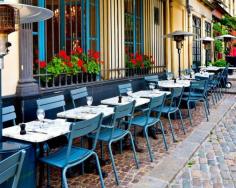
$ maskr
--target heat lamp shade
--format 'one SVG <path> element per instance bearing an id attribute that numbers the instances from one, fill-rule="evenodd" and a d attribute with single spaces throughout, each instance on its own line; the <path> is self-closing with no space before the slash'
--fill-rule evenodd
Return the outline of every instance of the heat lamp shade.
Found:
<path id="1" fill-rule="evenodd" d="M 22 24 L 26 23 L 30 23 L 42 21 L 46 20 L 52 17 L 53 16 L 53 12 L 50 10 L 45 8 L 34 6 L 23 4 L 14 3 L 10 1 L 3 1 L 5 2 L 0 2 L 0 6 L 3 5 L 7 5 L 13 7 L 18 10 L 19 10 L 20 22 Z"/>
<path id="2" fill-rule="evenodd" d="M 226 35 L 222 35 L 215 38 L 221 40 L 228 39 L 236 39 L 236 37 L 232 35 L 228 35 L 230 34 Z"/>
<path id="3" fill-rule="evenodd" d="M 167 38 L 165 37 L 169 38 L 173 38 L 177 36 L 182 36 L 186 37 L 195 36 L 195 34 L 190 32 L 182 31 L 175 31 L 173 32 L 168 34 L 163 37 Z"/>
<path id="4" fill-rule="evenodd" d="M 209 42 L 213 42 L 214 40 L 214 38 L 208 37 L 205 37 L 201 38 L 195 40 L 197 41 Z"/>

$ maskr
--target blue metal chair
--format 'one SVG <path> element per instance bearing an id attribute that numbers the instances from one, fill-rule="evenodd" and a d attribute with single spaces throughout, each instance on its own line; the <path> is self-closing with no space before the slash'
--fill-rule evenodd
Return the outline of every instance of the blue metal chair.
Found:
<path id="1" fill-rule="evenodd" d="M 126 83 L 128 84 L 124 84 L 118 85 L 119 94 L 121 95 L 125 95 L 127 93 L 127 89 L 128 90 L 134 91 L 132 89 L 132 87 L 131 83 Z"/>
<path id="2" fill-rule="evenodd" d="M 39 99 L 35 102 L 37 102 L 37 107 L 44 110 L 45 112 L 47 111 L 51 111 L 56 109 L 58 110 L 62 109 L 61 110 L 65 111 L 65 104 L 64 95 L 57 95 L 59 96 L 55 96 L 46 98 Z"/>
<path id="3" fill-rule="evenodd" d="M 21 174 L 21 171 L 25 156 L 25 150 L 20 150 L 20 151 L 1 161 L 0 162 L 0 186 L 1 188 L 1 184 L 13 177 L 14 177 L 13 184 L 12 183 L 12 188 L 17 188 L 19 179 Z"/>
<path id="4" fill-rule="evenodd" d="M 183 93 L 183 88 L 174 88 L 171 90 L 170 103 L 168 105 L 164 105 L 161 109 L 161 107 L 153 109 L 153 111 L 160 112 L 164 114 L 167 114 L 168 116 L 169 123 L 173 139 L 174 142 L 176 142 L 175 134 L 174 131 L 170 115 L 173 114 L 177 112 L 179 112 L 179 114 L 181 122 L 181 127 L 185 135 L 185 127 L 183 121 L 182 114 L 179 107 L 180 107 L 180 105 Z"/>
<path id="5" fill-rule="evenodd" d="M 103 188 L 105 187 L 103 179 L 100 165 L 98 157 L 95 151 L 98 137 L 100 132 L 102 117 L 104 116 L 101 114 L 89 120 L 88 120 L 72 123 L 70 127 L 69 139 L 68 140 L 68 145 L 59 149 L 59 150 L 54 153 L 40 159 L 41 162 L 54 167 L 60 168 L 61 170 L 62 185 L 66 188 L 68 188 L 68 186 L 66 178 L 66 173 L 68 169 L 79 164 L 83 162 L 92 156 L 94 156 L 95 157 L 99 175 L 101 183 L 101 185 Z M 83 148 L 81 147 L 73 146 L 73 142 L 75 139 L 93 133 L 94 136 L 92 149 Z"/>
<path id="6" fill-rule="evenodd" d="M 78 89 L 72 90 L 71 89 L 70 94 L 72 101 L 74 109 L 75 108 L 78 106 L 75 102 L 80 99 L 83 98 L 87 97 L 88 95 L 87 88 L 85 87 L 83 87 Z"/>
<path id="7" fill-rule="evenodd" d="M 158 75 L 150 75 L 152 76 L 148 76 L 144 77 L 144 81 L 145 80 L 147 84 L 152 83 L 153 83 L 157 86 L 155 87 L 158 87 L 158 83 L 159 79 Z"/>
<path id="8" fill-rule="evenodd" d="M 3 124 L 5 122 L 12 121 L 14 126 L 15 125 L 16 125 L 15 119 L 16 119 L 15 107 L 12 105 L 13 106 L 9 106 L 2 108 L 2 120 Z"/>
<path id="9" fill-rule="evenodd" d="M 160 119 L 161 113 L 162 112 L 157 113 L 155 117 L 151 117 L 151 112 L 156 112 L 155 108 L 156 109 L 157 108 L 161 110 L 163 107 L 166 95 L 161 95 L 163 96 L 155 97 L 151 98 L 149 104 L 147 108 L 142 110 L 142 115 L 135 116 L 132 120 L 131 124 L 134 126 L 142 127 L 144 130 L 144 134 L 146 141 L 150 158 L 151 162 L 153 162 L 153 157 L 150 144 L 149 141 L 148 132 L 148 128 L 156 125 L 159 124 L 162 132 L 164 145 L 165 145 L 165 149 L 168 150 L 168 148 L 165 136 L 163 125 Z"/>
<path id="10" fill-rule="evenodd" d="M 116 168 L 111 146 L 113 142 L 116 142 L 122 140 L 125 136 L 130 136 L 131 146 L 133 151 L 135 162 L 138 169 L 139 167 L 136 152 L 132 135 L 130 131 L 131 121 L 133 116 L 135 104 L 135 101 L 132 102 L 124 105 L 116 106 L 114 110 L 114 113 L 112 117 L 110 125 L 102 125 L 102 128 L 98 137 L 98 140 L 109 143 L 108 144 L 108 148 L 110 157 L 112 164 L 113 170 L 114 172 L 117 185 L 119 185 L 119 180 Z M 122 129 L 118 127 L 120 125 L 124 123 L 127 125 L 127 129 Z M 95 134 L 90 137 L 95 138 Z"/>
<path id="11" fill-rule="evenodd" d="M 192 118 L 190 110 L 190 103 L 192 103 L 196 104 L 198 102 L 203 102 L 204 104 L 205 114 L 208 121 L 208 114 L 207 103 L 206 99 L 207 100 L 205 96 L 206 96 L 207 88 L 207 80 L 199 80 L 201 81 L 197 81 L 191 82 L 188 95 L 187 95 L 183 97 L 182 96 L 182 100 L 187 102 L 187 105 L 189 117 L 191 125 L 192 127 Z"/>

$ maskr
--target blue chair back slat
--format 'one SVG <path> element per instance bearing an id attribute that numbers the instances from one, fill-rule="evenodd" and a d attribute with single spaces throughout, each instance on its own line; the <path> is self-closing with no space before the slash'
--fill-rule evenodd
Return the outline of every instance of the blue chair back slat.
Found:
<path id="1" fill-rule="evenodd" d="M 150 75 L 152 76 L 148 76 L 144 77 L 145 81 L 148 82 L 158 82 L 159 80 L 159 79 L 158 75 Z"/>
<path id="2" fill-rule="evenodd" d="M 127 93 L 127 89 L 130 89 L 132 92 L 132 87 L 131 83 L 127 83 L 127 84 L 118 85 L 119 93 L 120 95 L 125 94 Z"/>
<path id="3" fill-rule="evenodd" d="M 17 188 L 17 186 L 19 179 L 22 167 L 23 162 L 25 157 L 25 152 L 26 151 L 22 150 L 18 152 L 0 162 L 0 184 L 1 184 L 11 178 L 14 177 L 12 188 Z"/>
<path id="4" fill-rule="evenodd" d="M 16 115 L 14 106 L 7 106 L 9 107 L 4 107 L 2 110 L 2 122 L 4 122 L 11 121 L 12 119 L 14 126 L 15 124 Z"/>
<path id="5" fill-rule="evenodd" d="M 74 139 L 80 137 L 87 135 L 90 133 L 96 132 L 96 135 L 94 140 L 93 141 L 93 145 L 92 150 L 95 150 L 97 142 L 97 139 L 100 132 L 101 123 L 102 121 L 103 115 L 102 113 L 93 118 L 88 120 L 76 122 L 71 124 L 70 128 L 70 132 L 68 141 L 67 158 L 70 156 L 70 153 L 73 142 Z"/>
<path id="6" fill-rule="evenodd" d="M 124 117 L 128 115 L 132 115 L 134 110 L 135 102 L 136 101 L 131 101 L 133 102 L 124 105 L 118 106 L 116 106 L 114 110 L 115 112 L 115 113 L 113 117 L 114 120 L 116 120 Z"/>
<path id="7" fill-rule="evenodd" d="M 202 94 L 203 98 L 204 97 L 207 91 L 208 84 L 208 80 L 201 80 L 192 82 L 191 81 L 190 88 L 189 92 L 191 93 L 192 92 L 199 92 L 197 93 Z M 190 94 L 189 97 L 191 96 Z"/>
<path id="8" fill-rule="evenodd" d="M 158 97 L 151 98 L 150 104 L 149 107 L 151 109 L 162 106 L 164 101 L 165 101 L 166 95 L 165 93 L 164 95 L 162 95 Z"/>
<path id="9" fill-rule="evenodd" d="M 75 102 L 77 100 L 88 96 L 87 88 L 85 87 L 83 87 L 78 89 L 72 90 L 71 89 L 70 93 L 72 101 L 74 108 L 76 107 Z"/>
<path id="10" fill-rule="evenodd" d="M 65 110 L 65 104 L 64 95 L 58 95 L 60 96 L 48 97 L 50 98 L 39 99 L 36 101 L 37 103 L 38 108 L 41 108 L 46 111 L 58 108 L 63 108 L 61 109 Z"/>
<path id="11" fill-rule="evenodd" d="M 182 97 L 184 88 L 182 87 L 178 88 L 173 88 L 171 91 L 171 99 L 170 108 L 173 107 L 179 107 L 181 102 Z"/>

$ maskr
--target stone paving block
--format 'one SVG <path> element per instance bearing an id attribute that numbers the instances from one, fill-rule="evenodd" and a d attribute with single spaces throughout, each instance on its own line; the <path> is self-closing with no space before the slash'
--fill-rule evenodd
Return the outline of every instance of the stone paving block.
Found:
<path id="1" fill-rule="evenodd" d="M 138 184 L 134 184 L 133 183 L 132 188 L 145 188 L 143 187 L 148 188 L 163 188 L 168 187 L 168 183 L 161 180 L 160 179 L 148 176 L 143 176 L 142 180 L 141 181 L 140 180 Z"/>

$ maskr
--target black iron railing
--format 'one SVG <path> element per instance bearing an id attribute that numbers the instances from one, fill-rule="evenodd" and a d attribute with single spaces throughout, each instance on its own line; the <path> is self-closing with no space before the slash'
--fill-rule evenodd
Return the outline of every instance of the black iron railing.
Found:
<path id="1" fill-rule="evenodd" d="M 75 75 L 71 75 L 63 74 L 56 76 L 55 76 L 48 74 L 36 74 L 35 73 L 34 78 L 37 82 L 42 90 L 51 89 L 60 87 L 65 86 L 69 86 L 73 85 L 84 84 L 92 82 L 96 82 L 108 80 L 116 80 L 130 78 L 142 77 L 146 75 L 157 74 L 165 71 L 166 66 L 154 66 L 150 68 L 138 68 L 130 69 L 126 68 L 108 69 L 102 69 L 100 74 L 98 75 L 94 74 L 90 74 L 83 72 L 81 72 Z"/>

